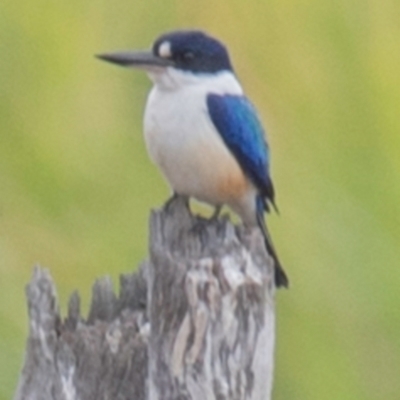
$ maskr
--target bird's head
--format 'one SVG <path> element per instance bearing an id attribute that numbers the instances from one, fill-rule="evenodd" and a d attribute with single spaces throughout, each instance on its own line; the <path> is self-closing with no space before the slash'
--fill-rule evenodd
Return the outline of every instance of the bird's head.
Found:
<path id="1" fill-rule="evenodd" d="M 165 74 L 166 70 L 182 72 L 187 76 L 194 76 L 215 74 L 226 71 L 232 72 L 233 71 L 227 50 L 221 42 L 214 38 L 200 31 L 176 31 L 164 34 L 155 41 L 150 51 L 115 52 L 97 55 L 101 59 L 121 66 L 128 67 L 138 68 L 146 70 L 152 79 L 157 81 L 159 77 Z"/>

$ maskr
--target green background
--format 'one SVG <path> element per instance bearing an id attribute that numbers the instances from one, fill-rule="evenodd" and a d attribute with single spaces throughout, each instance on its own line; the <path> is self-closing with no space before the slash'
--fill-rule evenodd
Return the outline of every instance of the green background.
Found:
<path id="1" fill-rule="evenodd" d="M 308 0 L 150 1 L 4 0 L 0 9 L 0 399 L 10 399 L 22 364 L 27 327 L 24 287 L 30 278 L 34 263 L 49 267 L 58 287 L 61 309 L 65 311 L 68 294 L 78 288 L 87 309 L 93 279 L 108 274 L 116 281 L 120 273 L 131 271 L 147 254 L 147 220 L 150 209 L 161 205 L 170 193 L 155 167 L 148 161 L 142 137 L 142 115 L 150 83 L 144 74 L 117 68 L 95 60 L 93 54 L 104 51 L 148 47 L 160 33 L 177 28 L 202 28 L 227 42 L 239 79 L 258 108 L 267 128 L 272 149 L 272 168 L 280 214 L 268 219 L 279 253 L 292 281 L 291 290 L 277 293 L 278 323 L 274 399 L 400 400 L 400 42 L 400 2 L 393 0 Z"/>

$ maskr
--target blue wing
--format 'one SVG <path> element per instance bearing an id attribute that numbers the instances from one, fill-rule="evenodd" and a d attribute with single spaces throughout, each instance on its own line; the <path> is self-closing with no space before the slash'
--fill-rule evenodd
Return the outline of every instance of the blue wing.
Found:
<path id="1" fill-rule="evenodd" d="M 265 139 L 264 130 L 254 107 L 246 97 L 234 95 L 223 95 L 209 94 L 207 97 L 207 103 L 208 111 L 212 121 L 222 138 L 224 142 L 236 159 L 244 172 L 252 181 L 259 190 L 262 198 L 267 199 L 274 205 L 274 191 L 272 182 L 269 173 L 269 150 Z M 267 205 L 264 201 L 264 206 L 268 209 Z"/>

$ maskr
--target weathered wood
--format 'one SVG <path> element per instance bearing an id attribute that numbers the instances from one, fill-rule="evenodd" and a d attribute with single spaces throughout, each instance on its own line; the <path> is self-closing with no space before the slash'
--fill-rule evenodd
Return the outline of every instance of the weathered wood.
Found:
<path id="1" fill-rule="evenodd" d="M 37 266 L 27 290 L 30 329 L 24 365 L 14 399 L 19 400 L 87 400 L 114 399 L 161 400 L 217 400 L 228 399 L 269 400 L 272 387 L 274 341 L 274 293 L 272 259 L 266 254 L 260 233 L 256 230 L 234 227 L 227 218 L 209 221 L 191 215 L 181 201 L 175 201 L 163 210 L 152 213 L 150 225 L 150 260 L 142 265 L 137 273 L 120 277 L 120 296 L 115 295 L 109 278 L 100 279 L 94 284 L 91 308 L 87 320 L 80 315 L 80 301 L 78 293 L 71 294 L 67 316 L 63 321 L 59 313 L 54 285 L 48 272 Z"/>

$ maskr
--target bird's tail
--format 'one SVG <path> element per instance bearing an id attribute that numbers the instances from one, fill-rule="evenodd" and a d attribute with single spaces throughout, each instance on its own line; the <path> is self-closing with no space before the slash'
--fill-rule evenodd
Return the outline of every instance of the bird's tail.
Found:
<path id="1" fill-rule="evenodd" d="M 259 198 L 257 202 L 257 221 L 264 238 L 266 248 L 269 254 L 274 260 L 275 278 L 275 283 L 276 287 L 289 287 L 289 281 L 287 276 L 279 260 L 276 252 L 271 238 L 264 219 L 264 212 L 265 208 L 263 199 Z"/>

